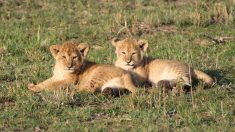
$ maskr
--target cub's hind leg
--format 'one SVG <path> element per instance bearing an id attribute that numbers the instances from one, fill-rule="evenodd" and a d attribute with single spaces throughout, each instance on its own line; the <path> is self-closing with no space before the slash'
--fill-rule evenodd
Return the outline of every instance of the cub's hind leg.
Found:
<path id="1" fill-rule="evenodd" d="M 109 95 L 119 96 L 127 92 L 127 90 L 133 94 L 131 95 L 135 95 L 136 93 L 136 88 L 132 81 L 131 75 L 129 74 L 125 74 L 120 77 L 115 78 L 109 81 L 103 85 L 102 89 L 102 93 L 111 94 Z"/>
<path id="2" fill-rule="evenodd" d="M 176 88 L 176 82 L 177 84 L 176 80 L 161 80 L 157 82 L 157 87 L 163 87 L 167 89 L 172 90 L 175 86 Z"/>
<path id="3" fill-rule="evenodd" d="M 108 81 L 102 86 L 101 91 L 102 93 L 106 95 L 110 95 L 116 97 L 120 97 L 118 96 L 125 94 L 123 93 L 127 93 L 125 92 L 128 90 L 124 89 L 124 87 L 121 77 L 117 77 L 115 78 L 114 78 Z"/>
<path id="4" fill-rule="evenodd" d="M 99 84 L 99 82 L 92 79 L 88 81 L 86 80 L 82 80 L 79 85 L 76 86 L 75 89 L 76 92 L 90 92 L 92 93 L 101 92 L 101 88 L 102 86 L 100 82 Z"/>

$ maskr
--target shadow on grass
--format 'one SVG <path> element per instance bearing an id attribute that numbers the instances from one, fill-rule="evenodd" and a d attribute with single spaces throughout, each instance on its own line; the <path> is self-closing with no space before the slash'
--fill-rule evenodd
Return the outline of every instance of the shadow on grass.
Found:
<path id="1" fill-rule="evenodd" d="M 107 103 L 109 102 L 111 98 L 114 98 L 111 96 L 104 96 L 103 94 L 99 93 L 93 94 L 95 93 L 76 93 L 74 96 L 73 94 L 73 98 L 66 102 L 67 105 L 73 108 L 76 107 L 93 106 L 95 106 L 100 107 L 102 103 L 103 104 Z"/>
<path id="2" fill-rule="evenodd" d="M 215 79 L 217 84 L 220 85 L 227 85 L 232 83 L 233 81 L 230 77 L 229 79 L 229 75 L 233 73 L 232 72 L 230 68 L 226 69 L 227 70 L 223 69 L 209 70 L 204 71 L 209 75 L 214 79 Z"/>
<path id="3" fill-rule="evenodd" d="M 9 96 L 5 97 L 1 97 L 0 100 L 0 109 L 3 107 L 14 106 L 15 104 L 15 99 L 11 97 L 7 97 Z"/>

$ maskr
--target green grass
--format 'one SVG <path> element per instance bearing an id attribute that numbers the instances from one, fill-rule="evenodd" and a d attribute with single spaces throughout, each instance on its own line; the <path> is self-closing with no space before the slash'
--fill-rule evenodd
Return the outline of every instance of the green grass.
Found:
<path id="1" fill-rule="evenodd" d="M 228 40 L 223 43 L 215 43 L 206 36 L 214 37 L 235 37 L 235 0 L 229 0 L 222 2 L 218 0 L 201 0 L 194 2 L 183 0 L 132 0 L 128 1 L 84 0 L 41 0 L 0 0 L 0 110 L 0 131 L 37 131 L 41 130 L 56 131 L 141 131 L 235 131 L 235 39 Z M 211 89 L 202 89 L 203 85 L 199 82 L 192 94 L 185 94 L 175 97 L 171 92 L 164 96 L 160 92 L 146 93 L 141 87 L 137 96 L 133 97 L 126 95 L 119 98 L 106 97 L 102 95 L 86 94 L 76 94 L 73 99 L 65 92 L 43 92 L 36 95 L 27 89 L 27 84 L 31 82 L 39 82 L 51 76 L 54 61 L 48 49 L 50 45 L 72 40 L 79 42 L 87 42 L 92 48 L 88 58 L 99 63 L 111 63 L 115 60 L 114 49 L 111 45 L 111 38 L 116 37 L 124 38 L 128 36 L 128 30 L 122 29 L 126 24 L 133 37 L 147 39 L 151 48 L 147 55 L 158 58 L 171 59 L 177 59 L 204 71 L 217 79 L 217 83 Z"/>

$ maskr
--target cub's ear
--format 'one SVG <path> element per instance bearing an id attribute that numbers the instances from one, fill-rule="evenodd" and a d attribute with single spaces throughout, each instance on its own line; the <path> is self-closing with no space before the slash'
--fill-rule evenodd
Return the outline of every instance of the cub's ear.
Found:
<path id="1" fill-rule="evenodd" d="M 83 57 L 87 56 L 89 50 L 89 46 L 85 43 L 80 43 L 77 47 Z"/>
<path id="2" fill-rule="evenodd" d="M 148 44 L 147 40 L 143 39 L 142 39 L 137 42 L 137 43 L 141 50 L 145 52 L 145 50 L 146 52 L 148 48 Z"/>
<path id="3" fill-rule="evenodd" d="M 119 39 L 115 37 L 115 38 L 112 39 L 112 44 L 115 48 L 117 45 L 117 41 L 118 43 Z"/>
<path id="4" fill-rule="evenodd" d="M 57 44 L 58 45 L 52 45 L 49 47 L 50 51 L 54 58 L 56 57 L 59 52 L 61 48 L 61 45 Z"/>

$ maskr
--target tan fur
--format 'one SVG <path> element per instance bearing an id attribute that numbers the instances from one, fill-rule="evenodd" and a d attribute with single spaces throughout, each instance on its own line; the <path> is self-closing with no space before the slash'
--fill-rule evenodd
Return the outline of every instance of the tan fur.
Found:
<path id="1" fill-rule="evenodd" d="M 212 86 L 214 82 L 212 78 L 208 75 L 201 71 L 193 69 L 194 68 L 190 67 L 186 64 L 178 61 L 172 60 L 153 59 L 151 58 L 145 57 L 144 54 L 148 48 L 148 43 L 146 40 L 126 39 L 119 41 L 116 38 L 112 40 L 112 45 L 115 46 L 116 50 L 117 59 L 115 63 L 115 66 L 131 71 L 133 76 L 133 81 L 134 81 L 136 85 L 142 85 L 145 81 L 149 81 L 155 85 L 162 81 L 169 81 L 170 84 L 172 84 L 172 87 L 176 84 L 183 81 L 183 84 L 191 86 L 193 78 L 194 79 L 202 79 L 207 85 Z"/>
<path id="2" fill-rule="evenodd" d="M 51 52 L 56 61 L 54 68 L 53 76 L 50 78 L 36 85 L 34 84 L 29 84 L 28 87 L 31 91 L 38 92 L 43 90 L 54 89 L 64 86 L 77 83 L 78 85 L 75 86 L 75 90 L 79 92 L 83 91 L 90 92 L 94 92 L 98 91 L 102 92 L 106 88 L 112 88 L 127 89 L 135 95 L 135 87 L 131 79 L 131 75 L 126 71 L 120 68 L 111 65 L 99 64 L 85 60 L 87 54 L 89 49 L 88 45 L 84 44 L 66 43 L 62 45 L 53 45 L 49 48 Z M 113 81 L 114 79 L 119 81 Z"/>
<path id="3" fill-rule="evenodd" d="M 106 88 L 110 88 L 127 89 L 134 94 L 136 93 L 136 88 L 134 84 L 132 82 L 131 75 L 126 71 L 120 68 L 105 64 L 92 64 L 92 62 L 88 62 L 87 60 L 86 65 L 85 69 L 84 67 L 84 72 L 79 75 L 79 86 L 75 89 L 79 92 L 83 91 L 88 92 L 101 92 Z"/>

